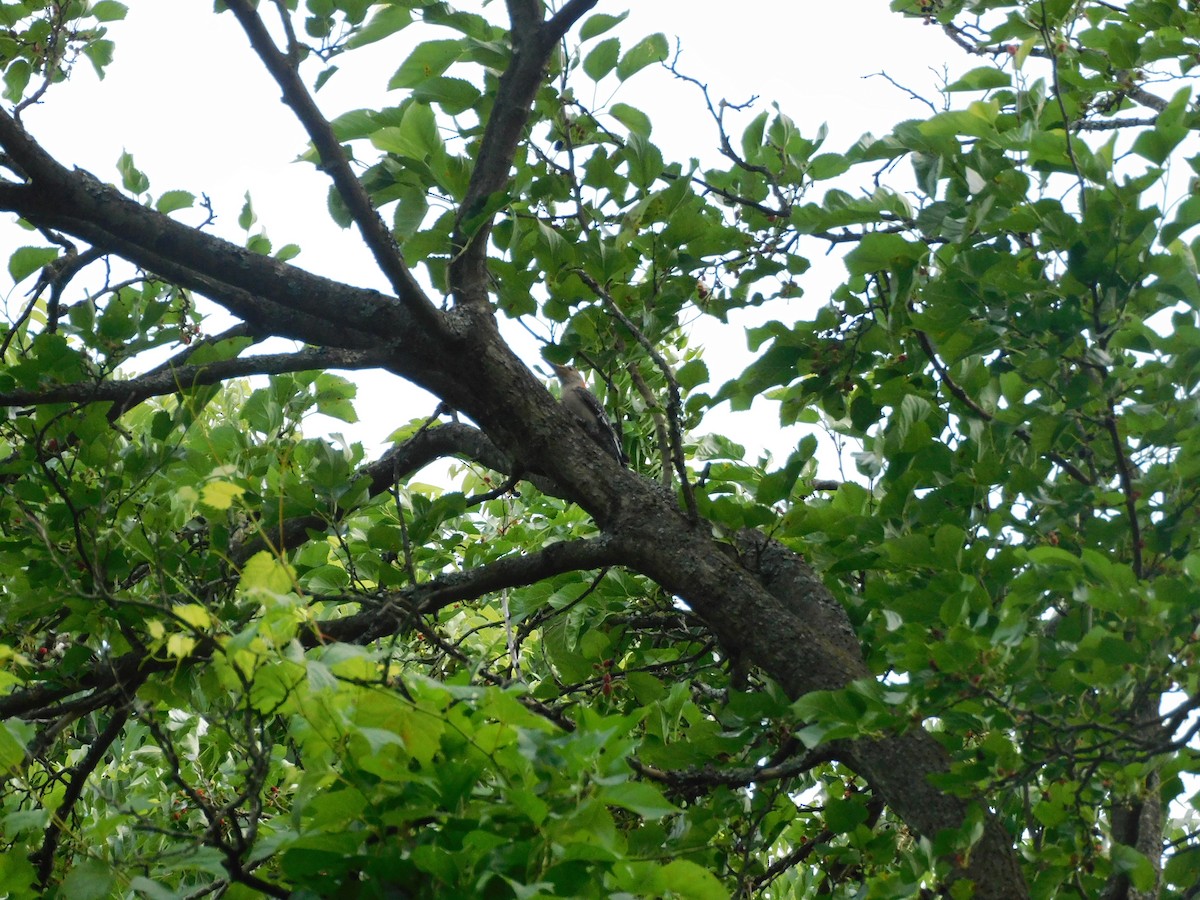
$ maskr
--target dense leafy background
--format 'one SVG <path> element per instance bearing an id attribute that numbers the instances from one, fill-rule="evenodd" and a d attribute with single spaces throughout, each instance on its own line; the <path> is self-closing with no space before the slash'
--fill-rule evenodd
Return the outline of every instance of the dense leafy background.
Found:
<path id="1" fill-rule="evenodd" d="M 0 504 L 0 768 L 0 892 L 85 897 L 128 895 L 531 897 L 635 896 L 908 897 L 939 890 L 948 858 L 969 853 L 978 831 L 916 836 L 868 783 L 822 753 L 833 742 L 926 725 L 953 759 L 938 787 L 985 800 L 1018 842 L 1034 897 L 1191 897 L 1200 874 L 1195 812 L 1198 442 L 1197 121 L 1191 74 L 1200 57 L 1200 17 L 1190 2 L 893 2 L 894 12 L 945 30 L 947 55 L 968 58 L 924 119 L 886 123 L 844 152 L 779 109 L 739 111 L 695 88 L 720 133 L 721 166 L 664 158 L 648 115 L 628 102 L 590 101 L 673 56 L 669 33 L 617 38 L 621 10 L 600 6 L 553 54 L 507 188 L 458 218 L 511 50 L 501 12 L 436 3 L 309 0 L 291 18 L 317 84 L 347 55 L 378 41 L 409 40 L 389 82 L 395 106 L 346 111 L 331 123 L 421 281 L 446 294 L 456 239 L 496 215 L 488 254 L 496 308 L 590 369 L 639 473 L 667 481 L 724 537 L 750 525 L 803 554 L 849 614 L 877 680 L 790 701 L 765 674 L 741 669 L 691 611 L 654 583 L 619 567 L 580 566 L 511 585 L 455 591 L 453 580 L 596 531 L 587 515 L 534 480 L 512 488 L 484 455 L 458 464 L 447 487 L 424 482 L 416 456 L 372 467 L 362 447 L 305 431 L 313 412 L 355 422 L 353 360 L 312 355 L 303 372 L 258 361 L 209 384 L 179 383 L 125 397 L 120 381 L 151 371 L 168 351 L 189 367 L 250 359 L 257 335 L 207 327 L 190 290 L 68 240 L 69 227 L 29 229 L 8 261 L 14 288 L 3 343 Z M 114 51 L 103 30 L 124 6 L 25 0 L 0 6 L 6 108 L 45 101 L 73 64 L 107 65 Z M 744 408 L 764 393 L 778 401 L 782 423 L 807 422 L 845 439 L 852 471 L 833 483 L 807 438 L 781 464 L 750 458 L 733 435 L 688 439 L 716 404 Z M 753 358 L 740 377 L 713 388 L 688 327 L 757 305 L 772 315 L 749 335 Z M 106 176 L 139 202 L 193 225 L 206 219 L 202 185 L 161 191 L 127 153 Z M 845 281 L 827 298 L 800 305 L 809 259 L 844 250 Z M 249 201 L 240 218 L 249 251 L 288 260 L 297 252 L 256 232 Z M 397 447 L 409 449 L 449 420 L 445 411 L 395 426 Z M 391 619 L 386 633 L 338 631 L 359 612 Z M 348 226 L 346 198 L 331 190 L 328 213 Z"/>

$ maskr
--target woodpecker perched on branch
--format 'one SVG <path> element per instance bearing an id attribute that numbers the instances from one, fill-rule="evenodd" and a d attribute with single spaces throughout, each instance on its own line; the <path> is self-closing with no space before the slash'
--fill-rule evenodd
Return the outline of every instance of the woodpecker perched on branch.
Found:
<path id="1" fill-rule="evenodd" d="M 551 363 L 561 385 L 561 402 L 579 422 L 594 441 L 623 465 L 627 465 L 628 461 L 606 412 L 599 400 L 589 391 L 580 372 L 574 367 Z"/>

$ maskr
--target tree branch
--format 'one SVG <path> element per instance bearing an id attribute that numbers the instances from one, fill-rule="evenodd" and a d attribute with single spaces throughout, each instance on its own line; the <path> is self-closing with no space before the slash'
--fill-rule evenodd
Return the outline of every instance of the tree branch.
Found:
<path id="1" fill-rule="evenodd" d="M 535 0 L 509 0 L 508 7 L 511 25 L 512 56 L 508 67 L 500 78 L 499 87 L 480 144 L 479 156 L 458 214 L 453 241 L 454 257 L 449 268 L 451 291 L 459 304 L 485 306 L 487 299 L 486 247 L 495 211 L 485 211 L 488 198 L 505 188 L 516 151 L 529 117 L 531 105 L 542 82 L 547 61 L 567 28 L 598 0 L 570 0 L 548 24 L 541 24 L 540 3 Z"/>
<path id="2" fill-rule="evenodd" d="M 380 352 L 313 348 L 293 353 L 267 354 L 161 370 L 126 381 L 105 381 L 62 385 L 44 390 L 0 392 L 0 406 L 33 406 L 54 403 L 84 403 L 112 401 L 118 405 L 118 415 L 152 396 L 174 393 L 185 389 L 216 384 L 232 378 L 254 375 L 268 375 L 330 368 L 362 369 L 380 366 L 388 357 Z"/>
<path id="3" fill-rule="evenodd" d="M 446 574 L 432 580 L 383 596 L 379 602 L 357 614 L 338 620 L 320 622 L 321 637 L 349 643 L 368 643 L 403 627 L 415 615 L 431 614 L 452 603 L 471 600 L 500 590 L 528 585 L 565 572 L 595 569 L 620 563 L 617 543 L 604 535 L 596 538 L 562 541 L 548 545 L 533 553 L 509 556 L 466 571 Z M 319 643 L 318 636 L 312 635 L 309 644 Z"/>
<path id="4" fill-rule="evenodd" d="M 545 24 L 542 29 L 541 40 L 548 45 L 553 45 L 563 38 L 568 30 L 585 14 L 597 5 L 598 0 L 568 0 Z"/>
<path id="5" fill-rule="evenodd" d="M 130 713 L 130 700 L 127 701 L 113 711 L 109 722 L 103 732 L 94 739 L 83 759 L 71 769 L 70 778 L 62 799 L 45 829 L 42 846 L 32 859 L 37 869 L 39 886 L 43 891 L 47 888 L 53 871 L 54 857 L 65 821 L 81 795 L 86 782 L 121 733 Z M 137 684 L 129 686 L 136 691 Z"/>
<path id="6" fill-rule="evenodd" d="M 377 263 L 399 298 L 425 326 L 439 330 L 444 326 L 441 315 L 417 283 L 407 267 L 390 229 L 384 223 L 362 184 L 352 171 L 345 153 L 330 124 L 320 111 L 289 57 L 279 51 L 250 0 L 227 0 L 226 4 L 242 26 L 254 50 L 281 89 L 283 102 L 293 111 L 312 141 L 321 161 L 321 167 L 329 174 Z"/>
<path id="7" fill-rule="evenodd" d="M 512 461 L 479 429 L 459 423 L 449 423 L 422 430 L 412 437 L 387 451 L 376 461 L 359 469 L 353 479 L 365 477 L 371 480 L 366 493 L 371 498 L 388 491 L 392 485 L 435 460 L 451 456 L 464 456 L 481 463 L 494 471 L 510 472 Z M 304 541 L 310 530 L 325 531 L 331 522 L 337 522 L 352 510 L 337 508 L 330 517 L 312 515 L 290 518 L 281 522 L 272 536 L 257 535 L 245 544 L 230 548 L 231 557 L 238 566 L 258 552 L 269 549 L 280 552 L 292 549 Z"/>
<path id="8" fill-rule="evenodd" d="M 187 226 L 130 199 L 83 170 L 69 171 L 52 158 L 8 115 L 0 109 L 0 145 L 28 175 L 27 184 L 0 183 L 0 209 L 15 212 L 32 223 L 61 230 L 89 241 L 173 282 L 202 293 L 267 333 L 297 338 L 309 343 L 348 347 L 380 346 L 385 341 L 397 342 L 415 333 L 414 320 L 407 307 L 377 292 L 348 286 L 249 250 Z"/>

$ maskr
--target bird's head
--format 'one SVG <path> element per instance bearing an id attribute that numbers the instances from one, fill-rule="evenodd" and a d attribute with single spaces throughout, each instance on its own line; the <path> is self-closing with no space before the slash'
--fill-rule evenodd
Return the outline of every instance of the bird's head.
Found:
<path id="1" fill-rule="evenodd" d="M 561 365 L 552 363 L 550 364 L 563 387 L 571 384 L 583 382 L 583 378 L 578 369 L 570 365 Z"/>

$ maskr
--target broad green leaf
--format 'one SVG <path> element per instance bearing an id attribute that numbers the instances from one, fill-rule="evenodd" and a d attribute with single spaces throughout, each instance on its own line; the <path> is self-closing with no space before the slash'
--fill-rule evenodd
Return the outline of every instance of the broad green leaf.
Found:
<path id="1" fill-rule="evenodd" d="M 925 258 L 928 253 L 928 249 L 897 234 L 874 233 L 866 235 L 845 257 L 845 266 L 851 274 L 868 274 L 897 267 L 910 266 Z"/>
<path id="2" fill-rule="evenodd" d="M 583 68 L 586 74 L 595 81 L 599 81 L 617 67 L 620 55 L 620 40 L 614 37 L 603 40 L 589 51 L 583 62 Z"/>
<path id="3" fill-rule="evenodd" d="M 244 202 L 238 218 L 238 226 L 244 231 L 248 231 L 257 221 L 257 216 L 254 210 L 252 201 L 249 191 L 244 194 Z"/>
<path id="4" fill-rule="evenodd" d="M 25 759 L 25 750 L 24 741 L 19 738 L 14 728 L 5 722 L 0 728 L 0 773 L 8 774 L 20 767 Z"/>
<path id="5" fill-rule="evenodd" d="M 1008 73 L 991 66 L 982 66 L 970 70 L 945 87 L 947 92 L 990 90 L 1011 87 L 1012 79 Z"/>
<path id="6" fill-rule="evenodd" d="M 14 283 L 18 284 L 31 275 L 38 272 L 59 257 L 59 248 L 51 247 L 29 247 L 18 248 L 9 258 L 8 269 Z"/>
<path id="7" fill-rule="evenodd" d="M 376 9 L 370 20 L 353 34 L 347 43 L 348 47 L 352 49 L 368 45 L 387 38 L 409 26 L 412 22 L 412 11 L 401 5 L 387 5 Z"/>
<path id="8" fill-rule="evenodd" d="M 627 11 L 617 15 L 598 13 L 594 14 L 587 18 L 580 27 L 579 34 L 580 40 L 585 41 L 604 33 L 626 19 L 629 13 Z"/>
<path id="9" fill-rule="evenodd" d="M 160 212 L 166 214 L 180 209 L 189 208 L 194 205 L 195 199 L 193 194 L 187 191 L 179 190 L 174 190 L 163 193 L 156 202 L 154 207 Z"/>
<path id="10" fill-rule="evenodd" d="M 108 865 L 98 860 L 84 860 L 71 869 L 62 885 L 63 892 L 69 896 L 83 900 L 101 900 L 110 896 L 115 883 L 114 873 Z"/>
<path id="11" fill-rule="evenodd" d="M 623 103 L 616 103 L 609 109 L 612 115 L 632 132 L 637 134 L 643 138 L 648 138 L 652 129 L 652 123 L 648 116 L 640 110 Z"/>
<path id="12" fill-rule="evenodd" d="M 663 866 L 663 874 L 665 881 L 670 887 L 671 893 L 689 900 L 726 900 L 731 895 L 715 875 L 707 869 L 687 859 L 676 859 Z"/>
<path id="13" fill-rule="evenodd" d="M 642 69 L 655 63 L 665 61 L 669 56 L 669 45 L 664 34 L 659 33 L 645 37 L 622 55 L 616 67 L 618 78 L 623 82 Z"/>
<path id="14" fill-rule="evenodd" d="M 461 39 L 427 41 L 418 45 L 397 70 L 388 83 L 388 90 L 417 87 L 428 80 L 442 74 L 463 55 L 467 48 L 466 42 Z"/>
<path id="15" fill-rule="evenodd" d="M 117 0 L 99 0 L 89 8 L 90 15 L 102 22 L 123 20 L 126 16 L 128 8 Z"/>
<path id="16" fill-rule="evenodd" d="M 136 168 L 132 155 L 127 152 L 122 152 L 117 164 L 117 168 L 122 178 L 122 185 L 126 191 L 135 194 L 145 193 L 149 188 L 149 179 L 141 171 Z"/>
<path id="17" fill-rule="evenodd" d="M 227 481 L 214 481 L 206 484 L 201 488 L 200 498 L 203 504 L 217 511 L 229 509 L 246 491 L 243 487 Z"/>
<path id="18" fill-rule="evenodd" d="M 645 782 L 626 782 L 607 786 L 601 789 L 598 795 L 601 800 L 607 804 L 620 807 L 652 820 L 678 811 L 677 807 L 666 799 L 658 789 Z"/>

